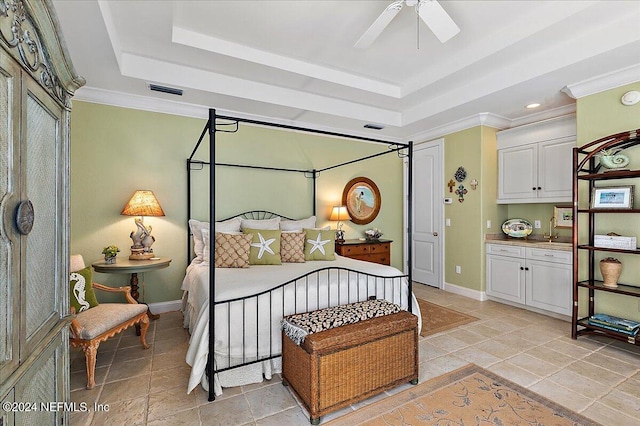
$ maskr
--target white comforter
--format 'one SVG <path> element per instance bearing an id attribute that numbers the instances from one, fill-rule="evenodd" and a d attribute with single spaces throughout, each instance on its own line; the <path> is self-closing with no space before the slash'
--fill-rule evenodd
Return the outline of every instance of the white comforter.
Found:
<path id="1" fill-rule="evenodd" d="M 215 318 L 215 360 L 218 368 L 236 365 L 245 360 L 280 352 L 281 344 L 280 321 L 284 315 L 362 300 L 371 295 L 377 294 L 406 308 L 408 304 L 406 278 L 395 279 L 391 282 L 343 271 L 322 271 L 305 280 L 300 280 L 285 289 L 285 304 L 273 302 L 282 299 L 281 294 L 271 300 L 266 296 L 233 303 L 230 307 L 218 305 Z M 216 268 L 216 301 L 220 301 L 253 295 L 322 268 L 345 268 L 370 274 L 388 277 L 403 275 L 400 271 L 391 267 L 347 258 L 336 255 L 336 261 L 315 261 L 277 265 L 264 265 L 243 269 Z M 201 382 L 204 388 L 208 388 L 205 369 L 209 351 L 209 265 L 192 263 L 188 268 L 183 282 L 185 326 L 189 328 L 191 339 L 186 361 L 192 368 L 188 386 L 189 393 Z M 215 378 L 214 389 L 217 395 L 222 393 L 221 386 L 237 386 L 261 380 L 263 374 L 269 379 L 273 368 L 277 372 L 279 368 L 279 359 L 274 362 L 267 361 L 228 371 Z M 418 324 L 421 325 L 420 312 L 414 296 L 412 295 L 412 312 L 418 316 Z M 234 328 L 229 336 L 227 323 L 233 324 Z M 276 311 L 271 319 L 269 311 Z"/>

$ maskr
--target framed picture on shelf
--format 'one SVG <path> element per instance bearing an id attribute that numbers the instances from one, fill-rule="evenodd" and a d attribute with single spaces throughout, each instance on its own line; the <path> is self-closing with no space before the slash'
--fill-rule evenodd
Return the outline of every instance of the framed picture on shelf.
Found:
<path id="1" fill-rule="evenodd" d="M 573 228 L 573 211 L 571 205 L 561 205 L 554 207 L 554 216 L 556 223 L 557 228 Z"/>
<path id="2" fill-rule="evenodd" d="M 633 205 L 634 185 L 627 185 L 625 186 L 595 187 L 593 193 L 591 203 L 591 209 L 632 209 Z"/>

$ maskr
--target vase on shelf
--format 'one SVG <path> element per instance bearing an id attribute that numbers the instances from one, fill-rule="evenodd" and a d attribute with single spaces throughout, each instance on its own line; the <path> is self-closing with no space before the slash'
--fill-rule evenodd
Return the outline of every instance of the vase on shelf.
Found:
<path id="1" fill-rule="evenodd" d="M 104 259 L 106 264 L 115 264 L 116 262 L 116 256 L 105 256 Z"/>
<path id="2" fill-rule="evenodd" d="M 599 262 L 600 269 L 603 279 L 603 286 L 611 288 L 618 288 L 618 280 L 621 274 L 622 268 L 622 263 L 617 259 L 610 257 L 603 259 Z"/>

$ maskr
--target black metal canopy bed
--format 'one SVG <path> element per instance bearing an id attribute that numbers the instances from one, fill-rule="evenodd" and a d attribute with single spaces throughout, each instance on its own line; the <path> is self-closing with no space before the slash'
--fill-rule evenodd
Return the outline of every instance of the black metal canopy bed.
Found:
<path id="1" fill-rule="evenodd" d="M 324 229 L 316 228 L 316 185 L 318 177 L 329 170 L 392 153 L 408 158 L 407 192 L 411 201 L 412 181 L 412 144 L 395 143 L 364 137 L 218 115 L 211 108 L 208 120 L 187 162 L 187 181 L 189 229 L 187 258 L 189 263 L 183 284 L 185 325 L 192 334 L 186 360 L 192 368 L 188 393 L 200 383 L 208 389 L 210 401 L 226 387 L 258 382 L 280 371 L 281 341 L 281 319 L 287 315 L 376 298 L 388 300 L 419 316 L 420 312 L 412 292 L 411 269 L 411 207 L 410 200 L 406 216 L 407 274 L 393 267 L 337 256 L 312 261 L 277 259 L 277 263 L 247 267 L 216 267 L 216 262 L 233 255 L 225 251 L 225 241 L 233 240 L 239 244 L 249 244 L 246 229 L 258 229 L 261 242 L 250 244 L 265 251 L 263 235 L 273 231 L 283 242 L 302 233 L 301 242 L 317 244 L 309 235 L 316 231 L 318 242 Z M 308 170 L 216 162 L 216 134 L 220 132 L 236 133 L 242 123 L 387 145 L 384 151 L 324 168 Z M 216 171 L 220 167 L 235 167 L 294 173 L 312 181 L 312 199 L 309 217 L 295 220 L 283 215 L 263 210 L 250 211 L 216 221 Z M 209 168 L 209 222 L 202 222 L 192 219 L 193 190 L 192 173 Z M 209 159 L 205 161 L 194 158 L 208 133 L 209 137 Z"/>

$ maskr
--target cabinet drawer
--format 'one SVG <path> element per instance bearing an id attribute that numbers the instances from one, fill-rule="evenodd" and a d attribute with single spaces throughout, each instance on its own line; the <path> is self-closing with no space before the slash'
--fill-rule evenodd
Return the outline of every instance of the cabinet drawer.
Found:
<path id="1" fill-rule="evenodd" d="M 527 248 L 526 257 L 528 259 L 544 261 L 565 264 L 572 264 L 573 258 L 573 253 L 569 251 L 555 250 L 542 249 L 534 248 Z"/>
<path id="2" fill-rule="evenodd" d="M 340 247 L 339 252 L 344 256 L 351 257 L 357 255 L 362 255 L 370 253 L 369 245 L 361 244 L 363 245 L 344 245 Z"/>
<path id="3" fill-rule="evenodd" d="M 381 253 L 379 254 L 362 254 L 351 256 L 350 257 L 354 259 L 387 265 L 390 265 L 390 257 L 388 253 Z"/>
<path id="4" fill-rule="evenodd" d="M 371 244 L 369 245 L 371 254 L 388 253 L 390 250 L 390 243 L 378 243 L 376 244 Z"/>
<path id="5" fill-rule="evenodd" d="M 519 257 L 523 258 L 525 255 L 525 247 L 516 246 L 499 244 L 486 244 L 486 254 L 493 254 L 514 257 Z"/>

